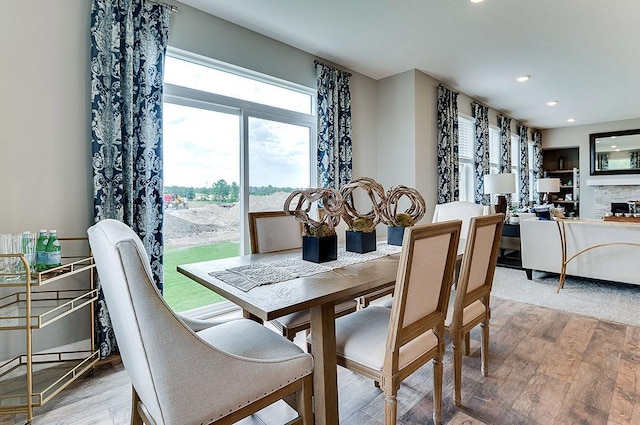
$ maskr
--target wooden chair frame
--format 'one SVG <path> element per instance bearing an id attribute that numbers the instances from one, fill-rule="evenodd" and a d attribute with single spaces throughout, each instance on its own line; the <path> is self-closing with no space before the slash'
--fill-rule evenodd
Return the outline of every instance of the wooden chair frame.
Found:
<path id="1" fill-rule="evenodd" d="M 454 401 L 457 406 L 461 406 L 462 349 L 462 342 L 464 338 L 465 354 L 469 354 L 470 330 L 480 324 L 482 328 L 481 341 L 482 376 L 488 376 L 489 328 L 490 314 L 490 294 L 500 246 L 500 242 L 504 220 L 504 214 L 494 214 L 485 216 L 473 217 L 470 223 L 469 235 L 467 240 L 456 291 L 456 296 L 453 307 L 454 310 L 451 323 L 446 329 L 450 336 L 453 348 L 454 368 Z M 483 271 L 485 272 L 484 283 L 467 294 L 473 264 L 475 249 L 479 241 L 478 234 L 481 228 L 494 226 L 493 237 L 488 261 Z M 484 305 L 484 312 L 464 322 L 463 314 L 464 309 L 478 301 Z"/>

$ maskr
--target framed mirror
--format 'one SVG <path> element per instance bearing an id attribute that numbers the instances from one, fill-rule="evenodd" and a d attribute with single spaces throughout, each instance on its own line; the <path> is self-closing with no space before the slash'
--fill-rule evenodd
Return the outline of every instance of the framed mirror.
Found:
<path id="1" fill-rule="evenodd" d="M 590 134 L 590 175 L 598 175 L 635 174 L 640 174 L 640 129 L 617 131 Z"/>

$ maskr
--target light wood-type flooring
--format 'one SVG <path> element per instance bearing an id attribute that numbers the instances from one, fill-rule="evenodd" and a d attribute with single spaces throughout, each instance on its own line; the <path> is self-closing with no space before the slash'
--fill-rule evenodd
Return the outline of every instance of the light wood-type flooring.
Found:
<path id="1" fill-rule="evenodd" d="M 492 316 L 490 332 L 490 376 L 486 378 L 480 374 L 479 329 L 472 331 L 471 355 L 463 359 L 463 407 L 457 408 L 452 401 L 452 361 L 450 344 L 445 358 L 444 383 L 443 422 L 452 425 L 513 424 L 596 424 L 607 425 L 640 424 L 640 328 L 613 323 L 525 304 L 493 298 L 492 303 Z M 130 382 L 118 359 L 101 363 L 92 376 L 82 377 L 43 407 L 37 409 L 33 425 L 108 425 L 123 425 L 129 423 Z M 370 381 L 339 367 L 339 404 L 341 425 L 378 425 L 383 423 L 383 395 Z M 399 393 L 399 424 L 432 424 L 432 367 L 430 363 L 404 382 Z M 243 421 L 243 424 L 277 423 L 281 411 L 277 408 L 266 414 Z M 0 415 L 0 425 L 24 424 L 25 415 Z"/>

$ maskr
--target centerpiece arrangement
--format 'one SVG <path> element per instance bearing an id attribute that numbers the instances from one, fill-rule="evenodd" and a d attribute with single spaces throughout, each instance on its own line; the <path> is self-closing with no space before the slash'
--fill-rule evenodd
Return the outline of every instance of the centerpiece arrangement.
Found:
<path id="1" fill-rule="evenodd" d="M 387 231 L 387 243 L 391 245 L 396 245 L 401 246 L 404 234 L 404 228 L 412 226 L 416 223 L 423 217 L 426 211 L 426 203 L 423 197 L 416 189 L 407 187 L 403 185 L 399 185 L 390 188 L 387 192 L 385 206 L 383 214 L 388 226 Z M 407 198 L 408 206 L 402 211 L 398 211 L 403 198 Z"/>
<path id="2" fill-rule="evenodd" d="M 384 189 L 378 182 L 371 178 L 366 177 L 362 177 L 353 180 L 342 188 L 340 192 L 343 198 L 344 206 L 342 217 L 347 227 L 346 234 L 346 250 L 351 252 L 364 253 L 376 250 L 376 226 L 381 220 L 383 216 L 383 211 L 386 203 Z M 363 190 L 366 194 L 371 204 L 371 208 L 367 213 L 363 213 L 357 210 L 354 194 L 355 190 Z"/>
<path id="3" fill-rule="evenodd" d="M 289 195 L 284 204 L 284 211 L 294 217 L 303 224 L 303 260 L 319 263 L 337 260 L 337 237 L 335 228 L 339 223 L 344 210 L 343 198 L 337 190 L 329 188 L 312 188 L 314 189 L 296 190 Z M 308 214 L 319 201 L 324 209 L 324 214 L 316 220 Z"/>

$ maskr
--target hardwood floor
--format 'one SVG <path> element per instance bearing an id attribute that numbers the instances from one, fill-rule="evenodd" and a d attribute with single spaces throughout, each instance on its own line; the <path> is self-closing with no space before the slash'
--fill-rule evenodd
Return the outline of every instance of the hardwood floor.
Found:
<path id="1" fill-rule="evenodd" d="M 604 425 L 640 424 L 640 328 L 602 321 L 592 318 L 494 298 L 492 302 L 492 316 L 490 332 L 490 363 L 489 378 L 480 374 L 479 329 L 472 331 L 471 355 L 463 359 L 463 407 L 457 408 L 453 402 L 453 383 L 451 349 L 448 344 L 444 374 L 443 422 L 452 425 L 536 424 L 547 425 L 599 424 Z M 33 425 L 85 425 L 89 424 L 120 425 L 129 423 L 130 383 L 122 365 L 116 361 L 102 363 L 92 376 L 83 377 L 44 406 L 36 410 Z M 372 382 L 341 368 L 339 374 L 339 402 L 341 425 L 378 425 L 383 423 L 383 396 Z M 428 364 L 404 382 L 399 393 L 399 424 L 432 424 L 432 365 Z M 284 413 L 278 407 L 242 423 L 256 425 L 277 421 Z M 0 415 L 0 425 L 24 424 L 25 415 Z"/>

